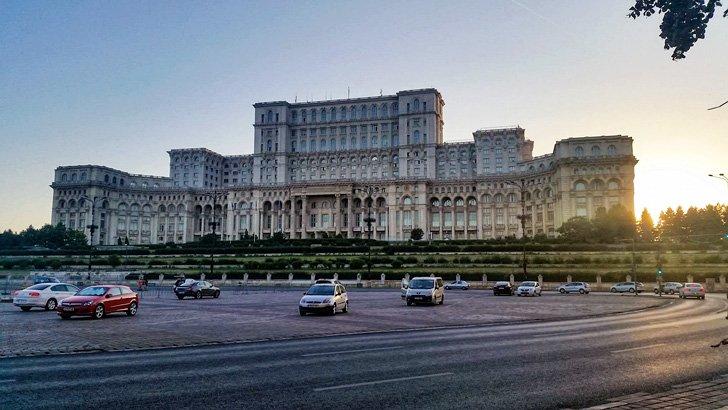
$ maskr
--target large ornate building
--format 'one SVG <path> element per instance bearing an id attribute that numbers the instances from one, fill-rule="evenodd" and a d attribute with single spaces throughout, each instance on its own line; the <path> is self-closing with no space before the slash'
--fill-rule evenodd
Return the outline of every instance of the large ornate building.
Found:
<path id="1" fill-rule="evenodd" d="M 573 216 L 592 217 L 598 208 L 621 204 L 633 211 L 633 183 L 635 159 L 630 137 L 620 135 L 570 138 L 558 141 L 550 154 L 533 157 L 533 142 L 525 138 L 525 129 L 516 126 L 476 130 L 470 142 L 446 143 L 443 139 L 443 98 L 435 88 L 401 91 L 394 95 L 300 103 L 282 101 L 255 103 L 254 154 L 225 156 L 203 148 L 169 150 L 170 166 L 169 177 L 137 175 L 98 165 L 61 166 L 55 170 L 52 221 L 90 233 L 87 225 L 97 225 L 92 244 L 116 244 L 119 237 L 133 243 L 192 242 L 211 232 L 213 223 L 223 240 L 234 240 L 250 234 L 264 239 L 279 231 L 291 238 L 316 238 L 328 236 L 367 237 L 367 215 L 371 215 L 371 236 L 376 239 L 407 240 L 415 227 L 423 230 L 427 239 L 476 239 L 524 235 L 519 217 L 525 211 L 527 236 L 542 234 L 553 237 L 561 224 Z"/>

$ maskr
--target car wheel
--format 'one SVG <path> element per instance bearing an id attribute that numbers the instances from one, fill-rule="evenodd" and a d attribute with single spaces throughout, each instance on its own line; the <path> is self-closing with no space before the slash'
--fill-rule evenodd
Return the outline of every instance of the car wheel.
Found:
<path id="1" fill-rule="evenodd" d="M 449 289 L 451 288 L 446 286 L 445 289 L 447 290 L 451 290 Z"/>
<path id="2" fill-rule="evenodd" d="M 57 301 L 54 299 L 52 298 L 48 300 L 45 306 L 45 309 L 46 311 L 53 310 L 57 307 Z"/>
<path id="3" fill-rule="evenodd" d="M 70 318 L 71 316 L 67 314 L 62 314 L 60 315 L 61 319 L 62 319 L 66 320 Z"/>
<path id="4" fill-rule="evenodd" d="M 184 299 L 184 295 L 177 295 L 178 299 L 180 300 Z"/>
<path id="5" fill-rule="evenodd" d="M 103 305 L 99 304 L 95 309 L 93 315 L 92 313 L 92 318 L 95 319 L 99 319 L 103 318 L 104 314 L 105 314 L 104 307 Z"/>
<path id="6" fill-rule="evenodd" d="M 31 307 L 27 306 L 24 306 L 20 307 L 21 310 L 25 312 L 27 312 L 31 310 Z"/>
<path id="7" fill-rule="evenodd" d="M 670 290 L 669 293 L 670 295 L 674 295 L 675 291 L 674 290 Z"/>
<path id="8" fill-rule="evenodd" d="M 542 295 L 542 291 L 539 291 L 538 296 L 541 297 Z"/>
<path id="9" fill-rule="evenodd" d="M 337 312 L 336 304 L 334 302 L 334 305 L 333 305 L 331 310 L 330 313 L 331 316 L 335 316 Z"/>
<path id="10" fill-rule="evenodd" d="M 213 295 L 214 298 L 219 298 L 220 294 L 220 291 L 215 291 L 215 293 Z"/>
<path id="11" fill-rule="evenodd" d="M 559 293 L 563 294 L 567 292 L 566 291 L 564 288 L 560 288 L 562 289 L 559 289 Z"/>
<path id="12" fill-rule="evenodd" d="M 131 302 L 126 312 L 127 316 L 135 316 L 137 312 L 138 307 L 136 302 Z"/>
<path id="13" fill-rule="evenodd" d="M 635 293 L 635 289 L 634 288 L 630 288 L 629 291 L 629 293 Z"/>
<path id="14" fill-rule="evenodd" d="M 304 316 L 307 314 L 302 310 L 304 309 L 300 309 L 299 307 L 299 312 L 300 316 Z"/>
<path id="15" fill-rule="evenodd" d="M 344 309 L 343 307 L 342 313 L 347 313 L 348 311 L 348 302 L 349 301 L 345 302 Z"/>
<path id="16" fill-rule="evenodd" d="M 201 291 L 197 291 L 195 295 L 196 300 L 197 299 L 201 299 L 202 297 L 202 293 Z"/>
<path id="17" fill-rule="evenodd" d="M 406 301 L 407 306 L 412 306 L 413 302 L 409 300 Z"/>
<path id="18" fill-rule="evenodd" d="M 654 289 L 654 294 L 658 294 L 659 292 L 659 290 L 658 289 Z"/>
<path id="19" fill-rule="evenodd" d="M 580 294 L 584 294 L 585 292 L 585 290 L 584 289 L 580 289 L 579 292 Z"/>
<path id="20" fill-rule="evenodd" d="M 615 288 L 611 288 L 610 291 L 610 293 L 616 293 L 616 289 Z"/>

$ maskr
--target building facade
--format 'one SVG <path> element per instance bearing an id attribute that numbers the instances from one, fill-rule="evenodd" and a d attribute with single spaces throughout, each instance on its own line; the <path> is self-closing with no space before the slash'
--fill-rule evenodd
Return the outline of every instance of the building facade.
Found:
<path id="1" fill-rule="evenodd" d="M 635 160 L 630 137 L 620 135 L 570 138 L 558 141 L 550 154 L 533 157 L 533 142 L 525 138 L 525 130 L 517 126 L 476 130 L 468 142 L 446 143 L 443 139 L 443 98 L 436 89 L 403 90 L 394 95 L 300 103 L 282 101 L 255 103 L 254 154 L 225 156 L 204 148 L 169 150 L 170 168 L 168 177 L 137 175 L 98 165 L 60 166 L 54 171 L 52 221 L 90 234 L 89 224 L 97 225 L 92 244 L 116 244 L 120 238 L 134 244 L 196 241 L 215 227 L 222 240 L 236 240 L 251 234 L 264 239 L 279 231 L 289 238 L 317 238 L 329 236 L 366 237 L 392 241 L 409 239 L 412 229 L 421 228 L 428 239 L 484 239 L 524 235 L 519 216 L 526 212 L 525 234 L 554 236 L 560 224 L 574 216 L 592 217 L 598 209 L 620 204 L 633 211 L 633 184 Z M 366 216 L 372 217 L 370 232 Z"/>

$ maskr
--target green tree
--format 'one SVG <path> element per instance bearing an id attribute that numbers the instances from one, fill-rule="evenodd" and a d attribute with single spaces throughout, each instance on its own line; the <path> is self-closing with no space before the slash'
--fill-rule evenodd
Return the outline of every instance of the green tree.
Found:
<path id="1" fill-rule="evenodd" d="M 113 254 L 108 256 L 107 261 L 108 265 L 114 268 L 115 268 L 121 265 L 122 261 L 119 255 Z"/>
<path id="2" fill-rule="evenodd" d="M 424 235 L 424 233 L 422 229 L 418 228 L 413 228 L 410 234 L 411 240 L 416 241 L 418 241 L 422 239 Z"/>
<path id="3" fill-rule="evenodd" d="M 664 49 L 673 51 L 672 60 L 682 59 L 698 40 L 705 38 L 707 25 L 714 16 L 717 7 L 721 5 L 720 1 L 714 0 L 635 0 L 634 4 L 629 10 L 628 16 L 635 19 L 641 16 L 649 17 L 657 13 L 662 16 L 662 23 L 660 27 L 660 36 L 664 41 Z M 723 17 L 728 16 L 728 9 L 723 13 Z"/>
<path id="4" fill-rule="evenodd" d="M 569 242 L 589 242 L 593 240 L 593 225 L 586 217 L 572 217 L 558 228 L 558 232 L 562 240 Z"/>
<path id="5" fill-rule="evenodd" d="M 653 241 L 655 236 L 655 231 L 654 222 L 648 210 L 644 208 L 641 214 L 640 220 L 637 226 L 637 230 L 640 240 L 647 242 Z"/>

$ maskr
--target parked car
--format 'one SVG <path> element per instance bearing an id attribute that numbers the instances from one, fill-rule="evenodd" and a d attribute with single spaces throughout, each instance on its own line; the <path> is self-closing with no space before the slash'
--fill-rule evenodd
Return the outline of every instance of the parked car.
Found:
<path id="1" fill-rule="evenodd" d="M 220 288 L 213 286 L 210 282 L 204 281 L 192 281 L 188 282 L 186 281 L 175 287 L 174 290 L 175 295 L 181 300 L 185 297 L 189 296 L 198 299 L 205 297 L 209 297 L 218 298 L 220 295 Z"/>
<path id="2" fill-rule="evenodd" d="M 316 283 L 307 290 L 299 302 L 299 315 L 304 316 L 308 313 L 327 313 L 334 316 L 339 310 L 344 313 L 349 312 L 348 301 L 348 295 L 346 289 L 342 284 L 336 283 Z"/>
<path id="3" fill-rule="evenodd" d="M 705 299 L 705 295 L 706 291 L 703 285 L 699 283 L 685 283 L 683 287 L 680 288 L 679 293 L 679 297 L 684 299 L 690 297 L 695 297 L 698 299 Z"/>
<path id="4" fill-rule="evenodd" d="M 445 285 L 445 289 L 448 290 L 452 289 L 467 290 L 469 289 L 469 283 L 465 281 L 461 280 L 457 280 Z"/>
<path id="5" fill-rule="evenodd" d="M 28 311 L 35 307 L 43 308 L 46 310 L 55 310 L 59 301 L 66 298 L 74 295 L 80 289 L 75 286 L 70 284 L 52 282 L 54 283 L 46 283 L 36 284 L 19 291 L 14 295 L 13 304 L 19 307 L 23 311 Z"/>
<path id="6" fill-rule="evenodd" d="M 500 281 L 495 283 L 493 287 L 493 292 L 494 296 L 503 295 L 512 296 L 515 292 L 513 285 L 509 282 L 505 281 Z"/>
<path id="7" fill-rule="evenodd" d="M 318 279 L 314 282 L 317 284 L 340 284 L 342 283 L 338 280 L 332 279 Z"/>
<path id="8" fill-rule="evenodd" d="M 542 289 L 539 282 L 535 281 L 524 281 L 516 290 L 516 296 L 542 296 Z"/>
<path id="9" fill-rule="evenodd" d="M 678 293 L 678 295 L 680 290 L 683 286 L 683 284 L 678 282 L 664 282 L 662 292 L 665 293 L 672 294 Z M 653 289 L 654 293 L 657 294 L 659 293 L 659 288 L 660 287 L 656 286 Z"/>
<path id="10" fill-rule="evenodd" d="M 639 282 L 620 282 L 615 284 L 610 288 L 610 292 L 615 293 L 625 293 L 623 292 L 636 293 L 634 292 L 640 293 L 644 291 L 644 284 Z"/>
<path id="11" fill-rule="evenodd" d="M 407 307 L 417 303 L 444 304 L 444 284 L 441 277 L 416 277 L 410 280 L 405 296 Z"/>
<path id="12" fill-rule="evenodd" d="M 109 313 L 124 312 L 129 316 L 136 316 L 139 304 L 139 296 L 127 286 L 121 285 L 95 285 L 82 289 L 73 296 L 63 299 L 56 309 L 59 315 L 63 319 L 67 319 L 73 316 L 90 316 L 95 319 L 100 319 Z"/>
<path id="13" fill-rule="evenodd" d="M 557 289 L 558 292 L 563 294 L 568 293 L 573 293 L 588 294 L 590 291 L 590 287 L 588 283 L 584 282 L 571 282 L 564 284 L 560 285 Z"/>

